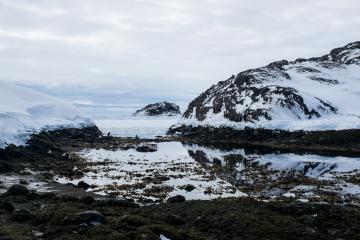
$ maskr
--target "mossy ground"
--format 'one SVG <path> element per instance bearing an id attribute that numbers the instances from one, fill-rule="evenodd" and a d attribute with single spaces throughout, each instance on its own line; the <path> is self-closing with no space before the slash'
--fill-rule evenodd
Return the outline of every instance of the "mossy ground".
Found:
<path id="1" fill-rule="evenodd" d="M 5 194 L 0 197 L 0 201 L 9 201 L 17 208 L 28 209 L 33 215 L 33 219 L 23 222 L 14 221 L 12 217 L 14 213 L 2 211 L 0 215 L 0 238 L 5 239 L 158 239 L 161 234 L 173 240 L 182 239 L 299 239 L 360 239 L 360 207 L 348 205 L 320 204 L 304 204 L 288 202 L 276 202 L 268 203 L 247 199 L 227 199 L 211 201 L 192 201 L 180 203 L 154 205 L 143 207 L 139 207 L 130 202 L 115 200 L 86 201 L 82 199 L 66 197 L 58 197 L 53 194 L 41 194 L 31 193 L 31 195 L 14 196 Z M 95 226 L 87 226 L 81 223 L 81 219 L 76 218 L 77 214 L 87 210 L 97 210 L 105 216 L 106 223 Z M 36 234 L 43 237 L 35 238 Z"/>

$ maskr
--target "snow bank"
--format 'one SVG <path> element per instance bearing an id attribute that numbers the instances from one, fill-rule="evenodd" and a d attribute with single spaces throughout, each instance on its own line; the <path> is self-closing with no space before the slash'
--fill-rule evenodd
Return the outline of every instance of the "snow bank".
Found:
<path id="1" fill-rule="evenodd" d="M 59 128 L 67 128 L 72 127 L 79 128 L 91 125 L 93 125 L 91 120 L 82 117 L 80 112 L 71 104 L 50 96 L 28 89 L 16 85 L 0 82 L 0 148 L 4 148 L 9 144 L 21 145 L 25 144 L 31 134 L 37 132 L 44 130 L 53 130 Z"/>

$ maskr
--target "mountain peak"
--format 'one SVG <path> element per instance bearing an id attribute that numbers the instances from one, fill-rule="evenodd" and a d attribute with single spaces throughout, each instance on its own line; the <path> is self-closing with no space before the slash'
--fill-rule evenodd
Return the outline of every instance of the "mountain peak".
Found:
<path id="1" fill-rule="evenodd" d="M 346 45 L 346 46 L 334 49 L 330 52 L 329 56 L 329 60 L 344 64 L 360 64 L 360 41 L 356 41 L 358 42 L 351 43 Z"/>

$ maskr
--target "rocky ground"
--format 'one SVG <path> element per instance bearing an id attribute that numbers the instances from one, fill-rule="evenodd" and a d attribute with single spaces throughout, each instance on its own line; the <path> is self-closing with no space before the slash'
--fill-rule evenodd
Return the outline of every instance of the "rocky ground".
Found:
<path id="1" fill-rule="evenodd" d="M 183 142 L 188 142 L 201 143 L 207 145 L 221 145 L 226 147 L 237 146 L 247 146 L 261 148 L 265 151 L 269 149 L 284 152 L 307 153 L 326 155 L 360 156 L 360 130 L 356 129 L 343 130 L 339 131 L 332 130 L 324 131 L 296 131 L 292 132 L 280 130 L 273 130 L 246 128 L 243 130 L 235 130 L 231 128 L 224 127 L 220 128 L 202 127 L 177 126 L 169 130 L 169 134 L 177 135 Z"/>
<path id="2" fill-rule="evenodd" d="M 66 195 L 58 196 L 52 193 L 37 193 L 33 191 L 28 191 L 24 186 L 14 185 L 6 193 L 0 196 L 0 239 L 7 239 L 166 239 L 287 239 L 360 239 L 360 209 L 354 205 L 340 206 L 332 204 L 305 204 L 289 202 L 266 203 L 247 199 L 234 199 L 207 201 L 196 201 L 182 202 L 180 198 L 171 203 L 141 207 L 130 201 L 108 199 L 96 200 L 92 197 L 79 197 Z"/>
<path id="3" fill-rule="evenodd" d="M 52 177 L 60 175 L 70 178 L 81 178 L 89 167 L 85 159 L 72 154 L 86 148 L 115 150 L 132 148 L 139 152 L 156 151 L 156 147 L 147 140 L 101 137 L 101 133 L 95 128 L 81 130 L 71 129 L 38 134 L 33 136 L 26 147 L 9 146 L 6 150 L 0 150 L 0 173 L 4 176 L 18 177 L 15 186 L 6 184 L 6 179 L 0 179 L 0 239 L 199 239 L 360 239 L 360 207 L 350 201 L 340 201 L 333 195 L 324 195 L 321 202 L 315 201 L 304 203 L 296 201 L 291 196 L 279 197 L 275 202 L 268 198 L 240 198 L 205 201 L 186 201 L 181 195 L 170 198 L 166 202 L 145 206 L 140 206 L 130 199 L 122 200 L 101 196 L 83 191 L 92 187 L 83 182 L 76 186 L 55 183 Z M 270 181 L 262 173 L 262 169 L 254 166 L 256 179 Z M 289 186 L 289 179 L 272 183 L 278 186 Z M 303 179 L 309 186 L 314 184 L 311 179 Z M 169 138 L 157 141 L 168 141 L 173 139 Z"/>

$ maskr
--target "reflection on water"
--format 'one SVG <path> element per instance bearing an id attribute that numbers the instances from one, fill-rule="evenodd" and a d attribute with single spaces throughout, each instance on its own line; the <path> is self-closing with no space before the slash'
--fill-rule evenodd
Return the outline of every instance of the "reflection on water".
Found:
<path id="1" fill-rule="evenodd" d="M 161 201 L 178 194 L 185 196 L 187 200 L 194 199 L 210 199 L 222 197 L 231 197 L 248 196 L 265 200 L 290 199 L 295 199 L 299 201 L 357 201 L 357 196 L 360 192 L 359 181 L 360 158 L 330 157 L 315 155 L 282 154 L 280 153 L 256 154 L 248 149 L 239 149 L 223 150 L 196 145 L 184 145 L 178 142 L 158 143 L 158 152 L 140 153 L 133 149 L 112 151 L 91 149 L 78 153 L 87 159 L 91 166 L 91 170 L 84 178 L 71 180 L 59 177 L 58 181 L 76 183 L 81 180 L 93 185 L 92 191 L 102 194 L 131 198 L 140 201 Z"/>

